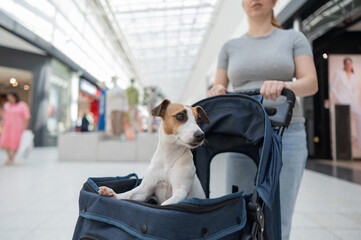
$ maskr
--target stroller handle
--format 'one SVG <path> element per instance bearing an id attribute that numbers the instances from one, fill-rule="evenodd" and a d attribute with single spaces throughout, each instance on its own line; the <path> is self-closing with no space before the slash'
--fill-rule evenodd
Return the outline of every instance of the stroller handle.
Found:
<path id="1" fill-rule="evenodd" d="M 283 126 L 287 128 L 289 125 L 292 117 L 293 109 L 296 99 L 295 95 L 292 90 L 291 90 L 287 88 L 283 88 L 281 95 L 285 96 L 287 98 L 286 102 L 276 106 L 272 107 L 265 107 L 266 111 L 268 114 L 271 121 L 273 127 L 281 127 Z M 239 94 L 250 95 L 248 96 L 257 95 L 261 95 L 259 87 L 254 89 L 252 89 L 238 90 L 233 93 Z"/>

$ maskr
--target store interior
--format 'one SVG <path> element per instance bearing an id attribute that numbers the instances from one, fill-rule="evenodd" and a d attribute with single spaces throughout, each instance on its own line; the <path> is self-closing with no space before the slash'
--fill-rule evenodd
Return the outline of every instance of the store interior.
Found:
<path id="1" fill-rule="evenodd" d="M 6 100 L 6 93 L 13 92 L 17 93 L 21 101 L 25 102 L 29 106 L 30 112 L 32 107 L 32 97 L 33 76 L 32 72 L 25 70 L 6 67 L 0 66 L 0 92 L 1 104 L 4 104 Z"/>

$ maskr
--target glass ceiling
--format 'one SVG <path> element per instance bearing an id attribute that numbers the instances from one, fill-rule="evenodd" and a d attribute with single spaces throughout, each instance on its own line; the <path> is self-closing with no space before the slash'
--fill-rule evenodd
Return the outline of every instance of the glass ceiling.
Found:
<path id="1" fill-rule="evenodd" d="M 199 48 L 207 29 L 216 4 L 217 0 L 108 0 L 103 0 L 110 8 L 116 19 L 118 25 L 125 37 L 136 58 L 143 76 L 143 84 L 147 86 L 158 86 L 167 97 L 178 98 L 182 91 L 196 58 Z"/>

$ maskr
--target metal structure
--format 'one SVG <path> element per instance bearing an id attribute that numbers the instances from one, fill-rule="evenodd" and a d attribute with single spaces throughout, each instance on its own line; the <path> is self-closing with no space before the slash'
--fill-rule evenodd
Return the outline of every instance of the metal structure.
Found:
<path id="1" fill-rule="evenodd" d="M 336 26 L 343 23 L 344 21 L 347 22 L 349 18 L 353 17 L 361 11 L 361 0 L 330 0 L 304 20 L 302 22 L 302 30 L 305 34 L 310 42 L 316 39 L 324 34 Z"/>

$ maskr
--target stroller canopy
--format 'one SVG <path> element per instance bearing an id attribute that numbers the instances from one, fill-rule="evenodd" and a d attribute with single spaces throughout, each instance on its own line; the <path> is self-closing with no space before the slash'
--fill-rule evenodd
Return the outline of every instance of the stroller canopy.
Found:
<path id="1" fill-rule="evenodd" d="M 270 232 L 279 230 L 279 224 L 280 219 L 279 212 L 279 177 L 282 164 L 281 152 L 282 148 L 281 143 L 281 137 L 273 128 L 265 110 L 262 104 L 262 95 L 251 96 L 236 94 L 229 94 L 208 98 L 197 102 L 192 106 L 201 106 L 206 112 L 210 120 L 210 124 L 201 123 L 201 127 L 206 136 L 205 144 L 193 150 L 194 161 L 197 169 L 197 173 L 207 197 L 209 197 L 209 188 L 210 162 L 215 155 L 225 152 L 236 152 L 248 155 L 256 164 L 258 169 L 255 183 L 257 191 L 260 197 L 264 202 L 266 206 L 266 228 L 269 237 L 275 235 Z"/>

